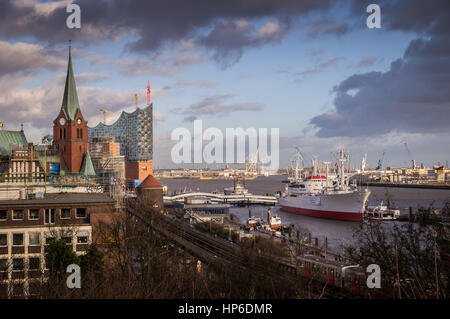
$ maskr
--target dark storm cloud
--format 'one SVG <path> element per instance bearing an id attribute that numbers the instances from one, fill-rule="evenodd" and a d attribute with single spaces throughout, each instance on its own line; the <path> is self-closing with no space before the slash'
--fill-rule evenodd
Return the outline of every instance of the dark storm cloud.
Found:
<path id="1" fill-rule="evenodd" d="M 129 44 L 129 49 L 133 51 L 146 51 L 156 50 L 165 44 L 189 37 L 194 37 L 198 29 L 211 27 L 215 21 L 220 19 L 231 20 L 242 19 L 279 18 L 284 21 L 293 15 L 305 14 L 317 9 L 329 8 L 329 0 L 252 0 L 248 1 L 234 0 L 221 1 L 199 0 L 132 1 L 112 0 L 81 0 L 73 2 L 80 5 L 81 11 L 81 29 L 68 29 L 65 24 L 68 16 L 66 9 L 67 2 L 56 3 L 42 3 L 30 1 L 21 2 L 7 1 L 0 1 L 0 35 L 9 39 L 24 36 L 34 36 L 37 40 L 47 42 L 51 44 L 65 42 L 69 39 L 77 40 L 86 43 L 91 43 L 122 36 L 126 34 L 131 35 L 137 40 Z M 263 44 L 269 41 L 275 41 L 281 34 L 267 32 L 249 42 Z M 209 44 L 215 49 L 221 50 L 210 40 L 204 43 Z M 241 45 L 247 45 L 244 40 Z"/>
<path id="2" fill-rule="evenodd" d="M 317 135 L 322 137 L 339 136 L 379 135 L 394 131 L 414 133 L 427 133 L 450 132 L 450 89 L 450 25 L 448 17 L 450 10 L 450 1 L 392 1 L 382 4 L 382 26 L 391 29 L 418 32 L 418 38 L 411 41 L 403 56 L 392 63 L 389 70 L 385 72 L 372 72 L 352 75 L 335 87 L 334 109 L 313 118 L 310 123 L 318 129 Z"/>
<path id="3" fill-rule="evenodd" d="M 223 20 L 217 23 L 211 32 L 206 36 L 199 39 L 199 43 L 208 48 L 214 49 L 215 53 L 214 58 L 222 67 L 226 67 L 239 60 L 242 55 L 243 49 L 247 47 L 257 47 L 266 44 L 280 41 L 283 36 L 287 34 L 289 27 L 289 23 L 281 23 L 278 21 L 269 21 L 265 24 L 256 30 L 250 21 L 243 19 L 235 20 Z"/>

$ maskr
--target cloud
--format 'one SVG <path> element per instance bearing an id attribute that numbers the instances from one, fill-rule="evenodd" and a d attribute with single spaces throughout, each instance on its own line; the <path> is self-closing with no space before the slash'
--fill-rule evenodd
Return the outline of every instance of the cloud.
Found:
<path id="1" fill-rule="evenodd" d="M 256 103 L 239 103 L 227 105 L 223 105 L 224 101 L 232 98 L 235 95 L 228 94 L 219 95 L 209 96 L 198 102 L 191 105 L 187 108 L 182 110 L 178 110 L 177 113 L 181 111 L 181 114 L 185 115 L 184 121 L 191 122 L 198 118 L 198 116 L 205 115 L 227 115 L 233 112 L 242 111 L 259 111 L 263 109 L 263 105 Z"/>
<path id="2" fill-rule="evenodd" d="M 309 23 L 308 34 L 309 35 L 313 37 L 324 34 L 331 34 L 342 35 L 348 32 L 350 30 L 349 29 L 348 25 L 344 22 L 340 22 L 330 21 L 322 19 L 320 19 Z"/>
<path id="3" fill-rule="evenodd" d="M 34 80 L 34 78 L 27 76 L 9 75 L 0 77 L 0 86 L 3 92 L 0 96 L 0 113 L 4 122 L 12 126 L 22 123 L 28 123 L 31 127 L 39 129 L 47 128 L 50 132 L 52 126 L 52 122 L 57 115 L 60 109 L 63 95 L 65 77 L 58 74 L 41 85 L 36 87 L 30 88 L 25 87 L 26 84 Z M 99 109 L 104 108 L 115 111 L 134 104 L 134 93 L 123 90 L 110 90 L 102 88 L 86 86 L 78 86 L 78 95 L 81 109 L 84 117 L 89 120 L 90 117 L 99 114 Z M 91 77 L 86 74 L 86 78 Z"/>
<path id="4" fill-rule="evenodd" d="M 181 72 L 186 67 L 192 64 L 203 62 L 203 59 L 196 55 L 181 53 L 172 54 L 162 53 L 146 59 L 142 58 L 128 59 L 118 60 L 115 65 L 121 73 L 128 76 L 157 74 L 158 75 L 169 76 Z"/>
<path id="5" fill-rule="evenodd" d="M 82 11 L 82 27 L 78 30 L 66 28 L 65 23 L 67 18 L 66 7 L 69 1 L 57 2 L 53 1 L 42 3 L 38 1 L 26 0 L 19 1 L 0 1 L 0 35 L 8 39 L 27 36 L 52 44 L 65 42 L 69 39 L 86 43 L 97 43 L 104 40 L 115 40 L 125 36 L 134 38 L 127 48 L 133 52 L 147 52 L 154 51 L 168 44 L 182 40 L 188 40 L 196 37 L 198 30 L 209 27 L 216 21 L 223 19 L 235 20 L 240 19 L 256 20 L 271 17 L 278 17 L 286 19 L 294 15 L 304 15 L 316 9 L 327 9 L 330 5 L 330 1 L 324 0 L 319 1 L 311 0 L 280 0 L 275 2 L 270 0 L 252 1 L 231 0 L 225 1 L 200 1 L 166 0 L 163 4 L 159 1 L 85 0 L 76 1 Z M 279 32 L 276 25 L 270 24 L 260 31 L 260 36 L 267 40 Z"/>
<path id="6" fill-rule="evenodd" d="M 373 56 L 365 56 L 360 60 L 356 66 L 357 67 L 366 67 L 371 66 L 377 61 L 377 57 Z"/>
<path id="7" fill-rule="evenodd" d="M 172 89 L 178 87 L 199 87 L 208 88 L 213 87 L 217 85 L 217 83 L 212 81 L 189 81 L 181 80 L 166 86 L 162 89 L 167 90 Z"/>
<path id="8" fill-rule="evenodd" d="M 0 41 L 0 76 L 5 74 L 21 72 L 26 73 L 33 73 L 40 69 L 46 69 L 55 70 L 63 68 L 67 65 L 64 59 L 56 57 L 54 50 L 50 50 L 38 44 L 30 44 L 22 42 L 11 43 L 4 41 Z"/>
<path id="9" fill-rule="evenodd" d="M 244 49 L 250 47 L 256 47 L 275 42 L 279 42 L 287 33 L 287 25 L 282 26 L 279 21 L 269 21 L 256 30 L 254 26 L 249 20 L 241 19 L 232 20 L 227 19 L 217 22 L 212 30 L 205 36 L 199 39 L 199 43 L 208 48 L 214 50 L 214 58 L 223 69 L 235 63 L 241 58 Z"/>
<path id="10" fill-rule="evenodd" d="M 424 6 L 425 17 L 431 18 L 426 26 L 420 18 L 416 26 L 405 20 L 406 7 L 400 7 L 398 1 L 391 5 L 391 9 L 397 9 L 401 13 L 397 22 L 394 16 L 387 24 L 390 28 L 422 31 L 415 40 L 411 41 L 403 56 L 392 62 L 388 72 L 371 72 L 353 75 L 344 80 L 334 88 L 335 95 L 334 106 L 332 110 L 312 118 L 310 122 L 318 130 L 317 135 L 323 137 L 339 136 L 382 135 L 390 132 L 429 133 L 441 134 L 450 132 L 449 122 L 450 118 L 450 58 L 450 23 L 448 17 L 442 12 L 449 12 L 450 7 L 449 2 L 442 2 L 436 1 Z M 410 19 L 414 18 L 420 11 L 411 5 Z M 434 11 L 432 15 L 431 6 Z"/>
<path id="11" fill-rule="evenodd" d="M 280 70 L 278 70 L 278 73 L 282 73 L 290 75 L 296 77 L 302 77 L 321 73 L 327 69 L 338 65 L 340 61 L 344 60 L 346 58 L 338 56 L 340 57 L 334 57 L 320 63 L 318 63 L 313 67 L 312 68 L 300 71 L 294 71 L 286 69 Z"/>

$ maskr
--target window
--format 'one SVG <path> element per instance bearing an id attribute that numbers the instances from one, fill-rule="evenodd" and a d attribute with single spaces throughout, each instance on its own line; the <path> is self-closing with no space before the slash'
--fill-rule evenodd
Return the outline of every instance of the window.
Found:
<path id="1" fill-rule="evenodd" d="M 60 236 L 61 240 L 62 240 L 67 244 L 72 244 L 72 233 L 73 235 L 72 231 L 60 231 Z"/>
<path id="2" fill-rule="evenodd" d="M 56 241 L 56 238 L 54 237 L 46 237 L 45 240 L 45 244 L 47 245 L 51 244 L 51 243 Z"/>
<path id="3" fill-rule="evenodd" d="M 60 138 L 61 140 L 63 136 L 62 133 L 62 128 L 60 128 Z"/>
<path id="4" fill-rule="evenodd" d="M 61 219 L 70 219 L 71 217 L 71 209 L 69 208 L 61 208 Z"/>
<path id="5" fill-rule="evenodd" d="M 47 224 L 51 223 L 55 223 L 55 209 L 45 209 L 45 223 Z"/>
<path id="6" fill-rule="evenodd" d="M 79 231 L 77 234 L 77 243 L 79 244 L 83 244 L 88 243 L 89 233 L 88 231 Z"/>
<path id="7" fill-rule="evenodd" d="M 40 216 L 40 212 L 39 209 L 30 209 L 29 212 L 29 220 L 39 220 Z"/>
<path id="8" fill-rule="evenodd" d="M 2 221 L 7 220 L 8 212 L 7 210 L 0 210 L 0 221 Z"/>
<path id="9" fill-rule="evenodd" d="M 13 218 L 11 219 L 16 220 L 23 220 L 24 218 L 24 210 L 13 210 Z"/>
<path id="10" fill-rule="evenodd" d="M 87 213 L 86 208 L 76 208 L 76 217 L 79 218 L 85 218 L 87 217 Z"/>
<path id="11" fill-rule="evenodd" d="M 82 140 L 83 136 L 83 131 L 84 130 L 80 129 L 80 137 Z"/>
<path id="12" fill-rule="evenodd" d="M 29 270 L 40 270 L 40 258 L 38 257 L 30 257 L 29 260 Z"/>
<path id="13" fill-rule="evenodd" d="M 22 233 L 14 233 L 13 236 L 13 246 L 23 246 L 24 244 L 24 234 Z"/>
<path id="14" fill-rule="evenodd" d="M 29 245 L 32 246 L 39 246 L 41 242 L 40 237 L 40 233 L 38 232 L 30 232 L 29 235 Z"/>
<path id="15" fill-rule="evenodd" d="M 8 271 L 8 260 L 7 258 L 3 258 L 1 259 L 0 260 L 0 272 L 4 272 Z"/>
<path id="16" fill-rule="evenodd" d="M 142 171 L 147 171 L 147 166 L 143 166 L 142 169 Z"/>
<path id="17" fill-rule="evenodd" d="M 66 128 L 64 128 L 63 131 L 64 139 L 66 139 Z"/>
<path id="18" fill-rule="evenodd" d="M 24 258 L 13 258 L 13 271 L 23 271 L 24 269 Z"/>
<path id="19" fill-rule="evenodd" d="M 3 247 L 8 246 L 8 234 L 4 233 L 1 233 L 0 236 L 0 247 Z"/>

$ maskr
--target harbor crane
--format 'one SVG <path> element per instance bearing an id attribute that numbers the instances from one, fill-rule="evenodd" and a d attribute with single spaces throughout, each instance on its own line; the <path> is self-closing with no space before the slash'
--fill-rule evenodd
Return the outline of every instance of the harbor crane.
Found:
<path id="1" fill-rule="evenodd" d="M 110 111 L 105 109 L 104 109 L 99 110 L 103 113 L 104 120 L 103 122 L 106 126 L 106 115 L 107 113 L 111 114 L 114 113 Z"/>
<path id="2" fill-rule="evenodd" d="M 377 170 L 381 170 L 383 166 L 384 158 L 386 151 L 387 150 L 384 150 L 382 155 L 378 162 L 376 169 Z"/>
<path id="3" fill-rule="evenodd" d="M 404 141 L 402 143 L 405 147 L 408 154 L 408 156 L 411 161 L 411 168 L 414 169 L 416 168 L 416 164 L 407 145 L 407 143 L 408 142 Z"/>

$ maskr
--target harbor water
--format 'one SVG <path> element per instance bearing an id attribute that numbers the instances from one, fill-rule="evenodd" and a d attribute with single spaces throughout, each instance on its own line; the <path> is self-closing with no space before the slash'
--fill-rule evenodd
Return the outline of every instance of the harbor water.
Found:
<path id="1" fill-rule="evenodd" d="M 342 246 L 354 243 L 353 234 L 359 223 L 344 221 L 324 219 L 288 213 L 281 210 L 278 205 L 270 209 L 273 214 L 277 214 L 281 217 L 283 226 L 293 224 L 300 228 L 308 230 L 315 237 L 319 239 L 319 243 L 322 243 L 327 236 L 329 247 L 337 251 L 341 250 Z M 446 200 L 450 200 L 450 190 L 434 189 L 396 188 L 376 187 L 369 187 L 371 194 L 368 201 L 368 205 L 377 205 L 381 200 L 386 204 L 389 199 L 390 204 L 401 210 L 401 214 L 407 214 L 410 206 L 415 210 L 421 207 L 430 208 L 442 208 Z M 169 195 L 175 192 L 191 191 L 214 192 L 212 191 L 223 192 L 224 187 L 233 187 L 233 180 L 204 180 L 184 178 L 177 178 L 175 179 L 159 179 L 161 184 L 167 186 Z M 282 181 L 287 179 L 285 175 L 276 175 L 267 177 L 258 177 L 257 179 L 245 181 L 245 185 L 251 193 L 261 195 L 269 194 L 274 195 L 278 191 L 283 192 L 285 185 Z M 267 211 L 268 207 L 260 206 L 253 206 L 249 207 L 234 207 L 229 211 L 241 220 L 244 224 L 248 217 L 250 208 L 252 216 L 267 218 Z"/>

